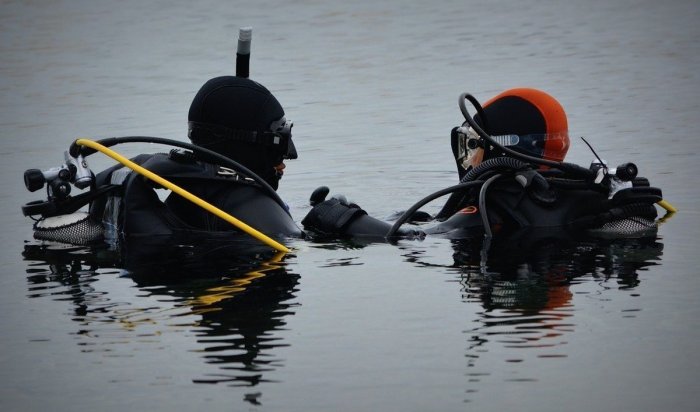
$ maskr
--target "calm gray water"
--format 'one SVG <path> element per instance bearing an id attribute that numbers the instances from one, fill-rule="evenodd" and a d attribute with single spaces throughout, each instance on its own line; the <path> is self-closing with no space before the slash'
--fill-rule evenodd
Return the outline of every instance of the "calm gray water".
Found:
<path id="1" fill-rule="evenodd" d="M 251 2 L 213 1 L 64 1 L 2 2 L 0 9 L 0 180 L 2 239 L 0 285 L 0 410 L 179 410 L 208 407 L 218 410 L 289 411 L 345 411 L 504 410 L 689 411 L 698 409 L 700 281 L 697 237 L 700 227 L 697 115 L 700 111 L 700 3 L 694 0 L 658 1 L 371 1 L 337 2 L 272 0 Z M 203 275 L 193 276 L 177 262 L 156 262 L 152 274 L 127 272 L 106 258 L 75 249 L 38 254 L 29 219 L 22 217 L 20 205 L 40 197 L 25 190 L 21 176 L 25 169 L 57 167 L 72 139 L 141 134 L 185 139 L 187 109 L 196 90 L 210 77 L 232 73 L 238 27 L 254 26 L 251 74 L 275 93 L 292 120 L 300 159 L 289 162 L 280 192 L 298 221 L 306 214 L 309 193 L 321 183 L 359 203 L 374 216 L 385 217 L 456 181 L 448 139 L 450 129 L 461 122 L 456 97 L 465 90 L 484 100 L 512 86 L 538 87 L 556 96 L 568 111 L 571 136 L 585 136 L 610 164 L 633 161 L 680 211 L 661 226 L 658 238 L 642 242 L 506 245 L 494 251 L 483 269 L 472 246 L 439 239 L 394 244 L 352 245 L 291 242 L 294 252 L 281 262 L 230 263 L 225 249 L 209 251 Z M 593 156 L 576 138 L 567 160 L 587 164 Z M 118 148 L 127 156 L 159 149 L 134 144 Z M 96 171 L 112 163 L 96 154 L 89 159 Z"/>

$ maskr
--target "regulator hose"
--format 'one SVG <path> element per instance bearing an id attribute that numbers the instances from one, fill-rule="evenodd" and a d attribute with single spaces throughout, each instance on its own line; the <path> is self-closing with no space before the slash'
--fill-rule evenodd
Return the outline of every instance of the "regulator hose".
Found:
<path id="1" fill-rule="evenodd" d="M 485 130 L 490 130 L 487 117 L 483 108 L 479 101 L 472 95 L 465 93 L 464 99 L 469 100 L 475 108 L 482 121 Z M 464 115 L 464 110 L 463 113 Z"/>
<path id="2" fill-rule="evenodd" d="M 390 229 L 386 236 L 388 238 L 395 237 L 398 230 L 414 213 L 426 204 L 433 200 L 445 195 L 451 193 L 466 189 L 483 184 L 485 182 L 479 180 L 461 183 L 442 189 L 431 194 L 420 200 L 403 213 Z"/>
<path id="3" fill-rule="evenodd" d="M 461 180 L 462 183 L 469 181 L 475 180 L 483 174 L 492 171 L 493 169 L 522 170 L 532 167 L 528 164 L 517 159 L 509 157 L 496 157 L 484 161 L 474 168 L 471 169 Z"/>
<path id="4" fill-rule="evenodd" d="M 487 179 L 481 187 L 479 195 L 479 208 L 485 232 L 485 236 L 488 238 L 492 238 L 493 234 L 491 229 L 486 207 L 486 193 L 490 185 L 496 180 L 502 176 L 501 174 L 497 174 Z"/>
<path id="5" fill-rule="evenodd" d="M 126 136 L 122 137 L 113 137 L 94 141 L 102 146 L 109 147 L 124 143 L 150 143 L 161 144 L 190 150 L 196 154 L 201 160 L 213 162 L 221 166 L 228 167 L 249 177 L 259 184 L 264 192 L 280 205 L 285 212 L 290 215 L 287 206 L 277 193 L 268 183 L 255 173 L 241 164 L 229 158 L 211 150 L 191 144 L 171 139 L 157 137 L 141 136 Z M 98 150 L 77 144 L 77 140 L 70 145 L 69 152 L 71 156 L 76 157 L 81 154 L 85 157 L 97 152 Z"/>
<path id="6" fill-rule="evenodd" d="M 486 160 L 474 168 L 470 169 L 461 180 L 460 183 L 465 183 L 479 179 L 483 179 L 485 174 L 492 172 L 506 172 L 512 170 L 519 171 L 530 167 L 529 164 L 510 157 L 498 157 Z M 442 209 L 435 215 L 435 219 L 440 220 L 446 219 L 460 209 L 464 199 L 464 195 L 455 191 L 448 199 Z"/>

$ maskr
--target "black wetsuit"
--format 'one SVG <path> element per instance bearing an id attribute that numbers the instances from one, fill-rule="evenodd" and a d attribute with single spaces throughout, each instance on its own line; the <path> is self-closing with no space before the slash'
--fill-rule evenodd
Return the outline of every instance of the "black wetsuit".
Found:
<path id="1" fill-rule="evenodd" d="M 156 191 L 157 185 L 144 177 L 121 166 L 117 165 L 98 174 L 95 179 L 98 186 L 114 184 L 116 189 L 109 195 L 91 204 L 90 212 L 96 219 L 100 219 L 108 226 L 114 226 L 120 235 L 127 238 L 137 236 L 158 236 L 185 235 L 189 233 L 218 233 L 224 235 L 234 232 L 242 233 L 231 224 L 172 192 L 164 202 L 160 200 Z M 302 236 L 302 231 L 294 222 L 285 205 L 265 192 L 258 184 L 230 170 L 211 164 L 198 161 L 187 155 L 145 154 L 132 159 L 136 163 L 177 185 L 269 236 L 277 238 Z"/>

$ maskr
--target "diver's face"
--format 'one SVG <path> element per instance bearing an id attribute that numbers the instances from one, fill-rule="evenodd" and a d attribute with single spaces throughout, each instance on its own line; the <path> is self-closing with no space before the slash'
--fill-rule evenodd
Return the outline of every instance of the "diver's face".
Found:
<path id="1" fill-rule="evenodd" d="M 277 190 L 279 186 L 279 182 L 284 174 L 284 170 L 286 166 L 282 160 L 280 163 L 270 169 L 270 173 L 266 176 L 264 178 L 273 189 Z"/>
<path id="2" fill-rule="evenodd" d="M 475 149 L 470 149 L 467 156 L 464 161 L 465 169 L 468 170 L 477 166 L 483 161 L 484 154 L 484 150 L 481 148 L 477 148 Z"/>

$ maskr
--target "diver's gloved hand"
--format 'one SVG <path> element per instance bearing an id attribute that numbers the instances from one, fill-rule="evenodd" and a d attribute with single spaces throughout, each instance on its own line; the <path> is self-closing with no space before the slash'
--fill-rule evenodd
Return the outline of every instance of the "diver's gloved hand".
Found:
<path id="1" fill-rule="evenodd" d="M 310 197 L 310 205 L 313 206 L 324 201 L 330 190 L 327 186 L 321 186 L 319 187 L 313 191 Z"/>
<path id="2" fill-rule="evenodd" d="M 322 186 L 314 191 L 311 196 L 310 201 L 313 207 L 302 221 L 304 228 L 323 233 L 340 235 L 345 234 L 348 227 L 352 222 L 361 216 L 367 215 L 367 213 L 357 205 L 353 203 L 348 203 L 347 199 L 342 195 L 338 195 L 326 200 L 324 199 L 329 192 L 328 187 Z"/>
<path id="3" fill-rule="evenodd" d="M 328 200 L 324 200 L 329 192 L 328 187 L 321 186 L 312 193 L 310 201 L 313 208 L 302 221 L 305 229 L 314 231 L 321 234 L 340 235 L 352 237 L 360 237 L 364 239 L 385 239 L 393 225 L 370 216 L 356 204 L 349 202 L 343 195 L 338 195 Z M 394 235 L 405 238 L 421 239 L 425 237 L 425 233 L 419 230 L 410 230 L 402 228 Z"/>

